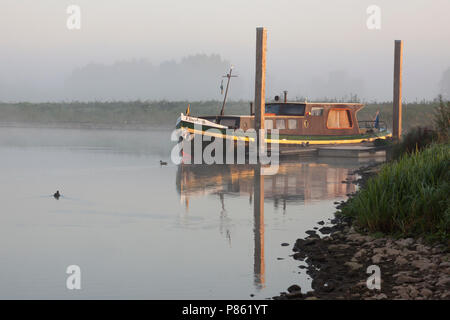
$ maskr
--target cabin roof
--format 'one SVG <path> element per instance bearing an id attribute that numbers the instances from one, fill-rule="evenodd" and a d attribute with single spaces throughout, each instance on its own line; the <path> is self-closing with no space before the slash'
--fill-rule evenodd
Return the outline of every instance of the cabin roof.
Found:
<path id="1" fill-rule="evenodd" d="M 361 103 L 357 103 L 337 102 L 300 102 L 291 101 L 287 102 L 267 102 L 266 105 L 275 104 L 294 104 L 298 105 L 299 104 L 304 105 L 323 106 L 329 106 L 327 105 L 336 106 L 361 106 L 365 105 Z"/>
<path id="2" fill-rule="evenodd" d="M 355 111 L 357 111 L 365 105 L 361 103 L 356 103 L 334 102 L 301 102 L 289 101 L 287 102 L 266 102 L 265 105 L 288 105 L 290 104 L 297 105 L 312 106 L 331 107 L 330 110 L 333 107 L 345 107 L 353 109 L 353 107 Z M 231 117 L 254 117 L 254 115 L 236 115 L 226 114 L 222 116 L 216 115 L 204 115 L 198 116 L 201 118 L 222 117 L 222 118 Z"/>

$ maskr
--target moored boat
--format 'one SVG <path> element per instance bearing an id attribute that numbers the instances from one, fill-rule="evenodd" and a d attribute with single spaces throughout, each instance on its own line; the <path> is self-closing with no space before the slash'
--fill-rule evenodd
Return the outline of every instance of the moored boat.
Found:
<path id="1" fill-rule="evenodd" d="M 355 144 L 373 141 L 377 139 L 385 139 L 392 136 L 383 122 L 375 121 L 358 121 L 357 112 L 365 106 L 359 103 L 330 103 L 286 102 L 273 102 L 265 104 L 265 119 L 264 126 L 267 133 L 266 142 L 270 144 L 279 144 L 279 148 L 312 145 Z M 252 141 L 251 137 L 246 136 L 241 133 L 255 128 L 255 118 L 254 114 L 246 115 L 193 116 L 181 114 L 177 121 L 176 127 L 192 134 L 232 140 Z M 278 137 L 272 137 L 271 133 L 273 129 L 278 129 Z"/>

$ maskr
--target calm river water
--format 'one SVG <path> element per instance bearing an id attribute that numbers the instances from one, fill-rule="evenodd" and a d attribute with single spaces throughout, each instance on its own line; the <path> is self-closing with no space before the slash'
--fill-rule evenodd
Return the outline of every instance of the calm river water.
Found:
<path id="1" fill-rule="evenodd" d="M 362 165 L 356 159 L 307 159 L 295 162 L 282 162 L 277 175 L 263 177 L 264 200 L 255 197 L 256 182 L 253 168 L 246 166 L 178 166 L 170 163 L 170 130 L 130 131 L 13 128 L 0 128 L 0 299 L 43 299 L 248 299 L 272 297 L 296 282 L 305 291 L 310 290 L 310 279 L 299 266 L 301 262 L 291 259 L 292 245 L 319 221 L 331 219 L 335 210 L 333 202 L 345 198 L 346 194 L 354 191 L 354 185 L 342 183 L 353 169 Z M 81 269 L 81 290 L 67 290 L 66 285 L 66 267 L 77 264 Z M 57 189 L 63 195 L 58 201 L 51 196 Z M 259 201 L 264 201 L 264 210 L 255 209 Z M 160 166 L 159 160 L 169 161 L 169 166 Z M 281 246 L 285 241 L 290 246 Z"/>

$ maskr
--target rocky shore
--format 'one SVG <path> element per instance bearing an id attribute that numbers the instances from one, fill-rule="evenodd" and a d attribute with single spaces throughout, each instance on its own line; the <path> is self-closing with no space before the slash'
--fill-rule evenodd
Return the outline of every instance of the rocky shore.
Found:
<path id="1" fill-rule="evenodd" d="M 293 247 L 293 258 L 307 264 L 300 265 L 312 279 L 312 291 L 304 293 L 298 285 L 293 285 L 279 295 L 272 298 L 277 300 L 296 299 L 312 300 L 317 299 L 415 299 L 419 300 L 432 299 L 441 299 L 450 300 L 450 253 L 447 245 L 441 244 L 427 245 L 422 238 L 397 239 L 386 237 L 374 237 L 354 228 L 350 219 L 338 215 L 325 226 L 325 221 L 318 222 L 318 229 L 319 233 L 313 230 L 308 231 L 309 236 L 304 239 L 298 239 Z M 367 280 L 373 274 L 366 269 L 374 264 L 380 268 L 381 289 L 368 289 Z M 363 168 L 357 172 L 363 178 L 358 181 L 359 186 L 364 185 L 367 178 L 377 172 L 377 166 Z"/>

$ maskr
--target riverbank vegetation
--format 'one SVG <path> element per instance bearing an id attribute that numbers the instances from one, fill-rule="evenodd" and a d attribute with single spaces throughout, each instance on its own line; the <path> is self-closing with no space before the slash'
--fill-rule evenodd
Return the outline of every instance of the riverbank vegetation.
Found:
<path id="1" fill-rule="evenodd" d="M 432 145 L 422 151 L 417 151 L 411 154 L 405 154 L 398 160 L 384 165 L 376 176 L 371 178 L 365 185 L 342 209 L 343 214 L 353 217 L 357 225 L 373 233 L 379 232 L 404 237 L 417 237 L 422 236 L 435 240 L 448 240 L 450 229 L 450 170 L 450 145 L 446 143 Z"/>
<path id="2" fill-rule="evenodd" d="M 219 113 L 222 101 L 167 101 L 97 102 L 27 103 L 0 103 L 0 124 L 16 123 L 33 125 L 70 126 L 84 124 L 89 124 L 93 126 L 131 127 L 136 126 L 161 126 L 170 127 L 174 126 L 177 118 L 181 112 L 185 112 L 188 104 L 190 104 L 190 110 L 192 115 L 214 115 Z M 434 111 L 439 105 L 439 101 L 427 101 L 404 104 L 403 120 L 405 131 L 419 125 L 424 127 L 431 126 Z M 375 113 L 380 110 L 380 120 L 385 122 L 390 128 L 392 123 L 392 102 L 369 102 L 358 114 L 359 120 L 373 120 Z M 224 114 L 240 114 L 245 115 L 249 114 L 249 101 L 228 101 Z"/>
<path id="3" fill-rule="evenodd" d="M 146 102 L 142 101 L 126 102 L 83 102 L 61 103 L 0 103 L 0 124 L 14 123 L 27 124 L 67 126 L 89 124 L 93 126 L 130 127 L 157 126 L 174 127 L 177 119 L 182 112 L 185 113 L 189 103 L 191 113 L 199 114 L 212 115 L 219 113 L 221 105 L 220 101 L 164 101 Z M 226 114 L 249 114 L 249 104 L 243 101 L 227 102 Z"/>
<path id="4" fill-rule="evenodd" d="M 342 214 L 355 218 L 356 225 L 370 232 L 388 234 L 406 237 L 424 237 L 430 240 L 449 241 L 450 227 L 450 146 L 449 138 L 450 116 L 450 102 L 445 103 L 441 100 L 433 118 L 434 129 L 415 128 L 403 137 L 402 141 L 394 146 L 394 160 L 382 166 L 378 174 L 367 181 L 362 189 L 342 207 Z"/>

